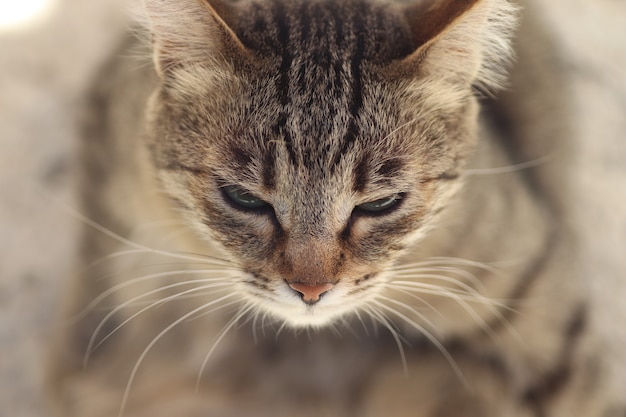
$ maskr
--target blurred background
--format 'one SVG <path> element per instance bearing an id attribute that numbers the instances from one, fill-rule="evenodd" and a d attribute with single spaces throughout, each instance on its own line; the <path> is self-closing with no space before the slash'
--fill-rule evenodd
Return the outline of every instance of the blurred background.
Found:
<path id="1" fill-rule="evenodd" d="M 66 277 L 70 272 L 79 224 L 64 207 L 75 207 L 76 197 L 73 187 L 76 160 L 75 145 L 78 140 L 76 118 L 93 75 L 128 26 L 127 0 L 0 0 L 0 417 L 48 417 L 41 387 L 47 346 L 51 339 L 52 326 L 61 301 Z M 572 139 L 580 149 L 577 173 L 577 201 L 572 202 L 584 241 L 584 264 L 590 277 L 603 276 L 602 280 L 590 279 L 593 291 L 607 291 L 613 298 L 606 301 L 605 333 L 609 339 L 620 339 L 626 347 L 625 313 L 619 316 L 626 294 L 626 26 L 626 0 L 528 0 L 538 2 L 568 64 L 564 75 L 575 89 L 576 133 Z M 615 351 L 616 366 L 626 368 L 626 354 Z"/>

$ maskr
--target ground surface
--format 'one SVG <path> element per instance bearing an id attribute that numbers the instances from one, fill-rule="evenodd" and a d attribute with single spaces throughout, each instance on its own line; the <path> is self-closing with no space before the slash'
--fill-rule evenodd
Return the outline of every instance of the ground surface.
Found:
<path id="1" fill-rule="evenodd" d="M 78 223 L 64 207 L 74 205 L 73 184 L 74 145 L 77 139 L 74 113 L 94 71 L 123 29 L 118 4 L 125 0 L 58 0 L 59 6 L 49 19 L 27 30 L 0 33 L 0 417 L 47 417 L 41 387 L 45 348 L 51 337 L 50 331 L 62 292 L 64 278 L 70 270 Z M 546 19 L 557 34 L 563 53 L 567 58 L 576 93 L 577 133 L 572 139 L 582 150 L 577 172 L 577 201 L 572 202 L 585 243 L 583 259 L 590 277 L 602 276 L 603 280 L 591 279 L 591 291 L 600 292 L 609 286 L 612 299 L 605 300 L 606 317 L 602 319 L 606 335 L 626 346 L 625 315 L 619 312 L 626 293 L 626 120 L 626 28 L 623 24 L 626 2 L 614 0 L 543 0 Z M 616 367 L 626 370 L 625 354 L 617 349 L 614 353 Z M 626 393 L 626 379 L 621 386 Z"/>

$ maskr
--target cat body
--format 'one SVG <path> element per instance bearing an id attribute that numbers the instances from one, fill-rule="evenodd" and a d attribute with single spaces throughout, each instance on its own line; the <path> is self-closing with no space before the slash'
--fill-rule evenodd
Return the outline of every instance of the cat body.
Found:
<path id="1" fill-rule="evenodd" d="M 589 303 L 574 261 L 577 248 L 567 213 L 567 120 L 553 112 L 566 112 L 567 92 L 536 45 L 548 46 L 532 20 L 523 20 L 516 49 L 520 60 L 512 69 L 510 93 L 479 103 L 477 91 L 494 91 L 502 82 L 517 10 L 509 2 L 494 0 L 399 3 L 359 1 L 146 1 L 154 49 L 154 68 L 118 60 L 107 68 L 95 93 L 85 136 L 83 264 L 78 267 L 66 325 L 52 360 L 51 387 L 60 415 L 69 416 L 379 416 L 607 416 L 624 406 L 603 398 L 604 363 L 588 326 Z M 136 41 L 128 40 L 119 50 L 131 50 Z"/>

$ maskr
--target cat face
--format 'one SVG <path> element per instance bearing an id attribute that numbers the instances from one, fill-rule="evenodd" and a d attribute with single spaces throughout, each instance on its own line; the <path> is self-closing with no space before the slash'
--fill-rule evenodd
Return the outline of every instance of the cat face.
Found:
<path id="1" fill-rule="evenodd" d="M 319 326 L 364 305 L 385 290 L 386 270 L 402 252 L 426 233 L 433 218 L 446 206 L 457 186 L 461 166 L 475 138 L 476 103 L 471 94 L 472 74 L 456 70 L 435 71 L 428 59 L 437 60 L 437 46 L 417 37 L 400 7 L 364 2 L 286 2 L 198 5 L 191 23 L 211 30 L 199 31 L 193 45 L 181 34 L 160 34 L 155 24 L 156 61 L 164 81 L 151 101 L 149 137 L 154 160 L 165 188 L 200 234 L 220 245 L 243 273 L 233 284 L 249 301 L 294 326 Z M 455 16 L 438 16 L 447 21 L 456 19 L 464 10 L 455 10 Z M 199 58 L 199 52 L 183 50 L 204 47 L 206 58 Z M 439 36 L 442 30 L 435 25 L 431 37 Z"/>

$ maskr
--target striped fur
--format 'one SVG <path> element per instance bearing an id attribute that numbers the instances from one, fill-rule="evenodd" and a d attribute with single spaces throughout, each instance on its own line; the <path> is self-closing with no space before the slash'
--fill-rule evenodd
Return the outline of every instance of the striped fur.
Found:
<path id="1" fill-rule="evenodd" d="M 554 68 L 538 67 L 532 71 L 551 91 L 516 90 L 479 107 L 478 92 L 496 92 L 502 85 L 518 8 L 506 0 L 454 0 L 403 2 L 368 0 L 145 0 L 156 68 L 130 72 L 125 64 L 114 63 L 95 92 L 94 121 L 89 126 L 84 155 L 86 163 L 85 209 L 92 220 L 108 230 L 85 231 L 85 272 L 76 276 L 76 295 L 69 309 L 77 324 L 63 334 L 50 378 L 62 416 L 385 416 L 454 417 L 603 416 L 620 409 L 602 400 L 603 363 L 590 336 L 589 305 L 568 259 L 575 250 L 563 204 L 567 197 L 567 164 L 558 162 L 519 171 L 514 165 L 543 157 L 567 140 L 566 121 L 537 120 L 544 129 L 528 130 L 527 104 L 540 97 L 546 108 L 563 108 L 567 100 Z M 294 286 L 333 287 L 314 302 L 307 302 Z M 524 53 L 537 47 L 524 41 L 531 30 L 522 27 L 519 49 Z M 513 69 L 513 87 L 519 78 L 527 69 L 522 62 Z M 309 338 L 292 337 L 284 328 L 309 331 Z M 253 201 L 250 207 L 232 197 L 232 189 Z M 514 167 L 500 175 L 482 175 L 495 167 Z M 388 210 L 372 211 L 367 207 L 392 201 Z M 146 118 L 129 117 L 145 108 Z"/>

